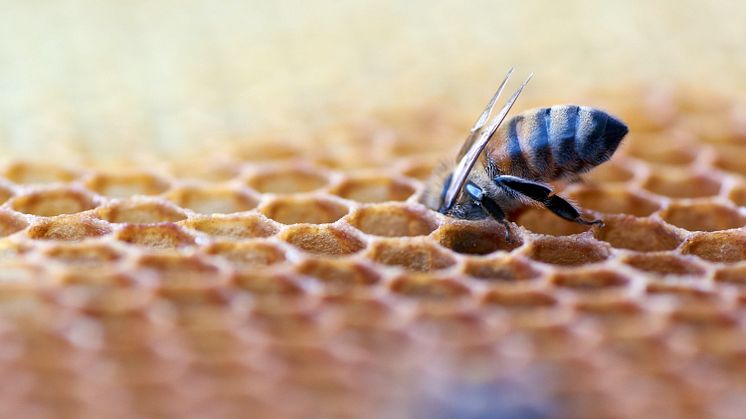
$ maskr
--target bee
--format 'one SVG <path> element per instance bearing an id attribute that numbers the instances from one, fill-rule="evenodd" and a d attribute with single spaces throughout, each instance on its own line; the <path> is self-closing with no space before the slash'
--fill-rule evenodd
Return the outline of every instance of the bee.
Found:
<path id="1" fill-rule="evenodd" d="M 507 240 L 511 236 L 505 214 L 526 206 L 542 206 L 563 219 L 586 225 L 602 225 L 604 221 L 583 219 L 578 208 L 553 192 L 549 182 L 560 180 L 576 180 L 579 175 L 608 160 L 613 154 L 628 131 L 628 127 L 619 119 L 599 109 L 573 105 L 558 105 L 526 111 L 508 120 L 506 124 L 502 122 L 533 75 L 529 76 L 502 108 L 489 120 L 496 103 L 513 71 L 511 69 L 472 128 L 455 161 L 455 167 L 447 164 L 434 172 L 423 195 L 422 203 L 434 210 L 458 219 L 483 219 L 490 216 L 505 226 Z"/>

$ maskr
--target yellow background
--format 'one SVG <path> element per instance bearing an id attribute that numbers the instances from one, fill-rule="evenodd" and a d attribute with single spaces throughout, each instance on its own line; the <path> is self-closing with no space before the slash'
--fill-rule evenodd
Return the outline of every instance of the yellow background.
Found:
<path id="1" fill-rule="evenodd" d="M 296 140 L 326 124 L 362 117 L 383 109 L 415 110 L 424 107 L 441 107 L 472 120 L 509 66 L 516 65 L 518 79 L 531 71 L 537 73 L 520 107 L 552 97 L 565 101 L 580 100 L 590 87 L 650 84 L 665 88 L 685 84 L 743 97 L 746 86 L 746 2 L 740 1 L 414 1 L 273 1 L 257 2 L 198 0 L 165 1 L 80 1 L 41 1 L 3 2 L 0 23 L 0 148 L 3 158 L 74 159 L 136 158 L 140 154 L 171 157 L 217 149 L 228 143 L 259 141 L 269 133 Z"/>

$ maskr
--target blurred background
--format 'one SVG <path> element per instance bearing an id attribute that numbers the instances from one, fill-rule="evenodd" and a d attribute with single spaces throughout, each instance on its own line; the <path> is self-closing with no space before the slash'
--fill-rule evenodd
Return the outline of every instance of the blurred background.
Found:
<path id="1" fill-rule="evenodd" d="M 547 418 L 566 408 L 569 417 L 742 418 L 744 410 L 744 264 L 717 264 L 746 260 L 746 187 L 737 175 L 746 175 L 746 1 L 740 0 L 591 1 L 321 0 L 305 1 L 103 0 L 0 1 L 0 275 L 0 377 L 13 385 L 0 395 L 0 417 L 242 417 L 254 408 L 273 418 L 286 409 L 294 417 L 370 417 L 481 418 Z M 632 127 L 622 164 L 610 163 L 598 179 L 611 185 L 576 197 L 584 208 L 616 214 L 618 233 L 581 235 L 542 214 L 520 219 L 527 245 L 509 255 L 467 224 L 435 221 L 420 210 L 399 212 L 399 204 L 347 208 L 357 198 L 342 185 L 370 202 L 408 199 L 432 170 L 432 161 L 452 154 L 510 66 L 516 66 L 515 84 L 532 71 L 536 75 L 515 108 L 562 103 L 594 104 L 622 116 Z M 300 171 L 259 171 L 243 160 L 302 156 Z M 373 176 L 312 169 L 313 163 L 344 169 L 368 165 L 384 167 Z M 337 265 L 309 264 L 318 257 L 358 252 Z M 260 206 L 223 224 L 213 211 L 239 212 Z M 25 165 L 18 160 L 45 160 L 74 170 Z M 189 175 L 204 170 L 214 184 L 191 184 Z M 489 246 L 485 258 L 454 253 L 483 253 L 461 243 Z M 364 298 L 345 302 L 345 281 Z M 283 195 L 317 189 L 312 201 Z M 117 165 L 146 167 L 139 175 L 116 170 Z M 320 226 L 281 226 L 267 218 L 292 225 L 307 220 Z M 576 237 L 541 237 L 528 231 Z M 604 266 L 609 245 L 619 244 Z M 266 276 L 251 277 L 266 263 Z M 177 169 L 162 176 L 160 164 Z M 220 242 L 235 233 L 236 244 Z"/>
<path id="2" fill-rule="evenodd" d="M 73 163 L 205 155 L 260 141 L 306 144 L 336 124 L 392 114 L 405 121 L 409 116 L 436 113 L 461 130 L 471 122 L 510 65 L 517 67 L 517 79 L 533 71 L 536 75 L 519 106 L 580 101 L 602 90 L 618 91 L 634 100 L 639 91 L 628 86 L 651 86 L 665 92 L 682 87 L 744 97 L 746 89 L 746 3 L 742 1 L 539 1 L 330 1 L 220 1 L 194 0 L 126 1 L 67 0 L 54 2 L 34 1 L 4 1 L 0 18 L 0 147 L 2 158 L 45 159 Z"/>

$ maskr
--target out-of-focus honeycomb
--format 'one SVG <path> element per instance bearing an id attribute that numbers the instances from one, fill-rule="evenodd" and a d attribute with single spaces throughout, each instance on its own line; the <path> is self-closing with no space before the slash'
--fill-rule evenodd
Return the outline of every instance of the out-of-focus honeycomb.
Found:
<path id="1" fill-rule="evenodd" d="M 253 150 L 213 164 L 174 162 L 169 167 L 114 169 L 14 162 L 3 167 L 0 190 L 0 406 L 2 418 L 186 417 L 593 418 L 738 418 L 746 406 L 746 335 L 743 322 L 746 292 L 746 123 L 742 106 L 725 100 L 694 100 L 682 93 L 648 103 L 616 97 L 605 102 L 631 125 L 631 132 L 618 155 L 577 183 L 564 186 L 562 193 L 607 224 L 593 229 L 563 221 L 545 211 L 531 209 L 517 215 L 513 242 L 506 242 L 499 223 L 456 221 L 424 208 L 417 200 L 439 153 L 423 154 L 422 147 L 432 141 L 457 146 L 464 133 L 436 114 L 414 119 L 396 134 L 384 126 L 342 126 L 323 134 L 327 147 L 316 152 L 277 148 Z"/>

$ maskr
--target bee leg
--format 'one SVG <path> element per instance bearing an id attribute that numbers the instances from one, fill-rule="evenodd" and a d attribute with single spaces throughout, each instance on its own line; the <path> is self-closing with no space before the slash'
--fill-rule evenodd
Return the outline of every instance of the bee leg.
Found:
<path id="1" fill-rule="evenodd" d="M 544 205 L 551 211 L 560 217 L 573 222 L 586 225 L 596 225 L 603 226 L 603 220 L 596 220 L 588 221 L 581 218 L 578 210 L 566 200 L 557 195 L 550 196 L 544 201 Z"/>
<path id="2" fill-rule="evenodd" d="M 522 194 L 536 201 L 540 202 L 548 209 L 562 218 L 578 223 L 588 225 L 602 225 L 603 221 L 599 220 L 587 221 L 580 218 L 580 213 L 574 206 L 564 199 L 557 195 L 550 195 L 551 189 L 544 185 L 517 177 L 505 175 L 494 178 L 496 184 L 504 186 L 514 191 Z"/>
<path id="3" fill-rule="evenodd" d="M 464 189 L 469 196 L 477 205 L 481 207 L 491 216 L 497 221 L 505 227 L 505 241 L 511 243 L 512 239 L 511 231 L 504 212 L 500 206 L 493 200 L 487 196 L 481 188 L 472 182 L 467 182 Z"/>
<path id="4" fill-rule="evenodd" d="M 548 198 L 552 191 L 552 189 L 542 184 L 524 179 L 519 177 L 507 175 L 501 175 L 494 178 L 494 182 L 498 185 L 503 186 L 515 192 L 517 192 L 537 201 L 543 202 Z"/>

